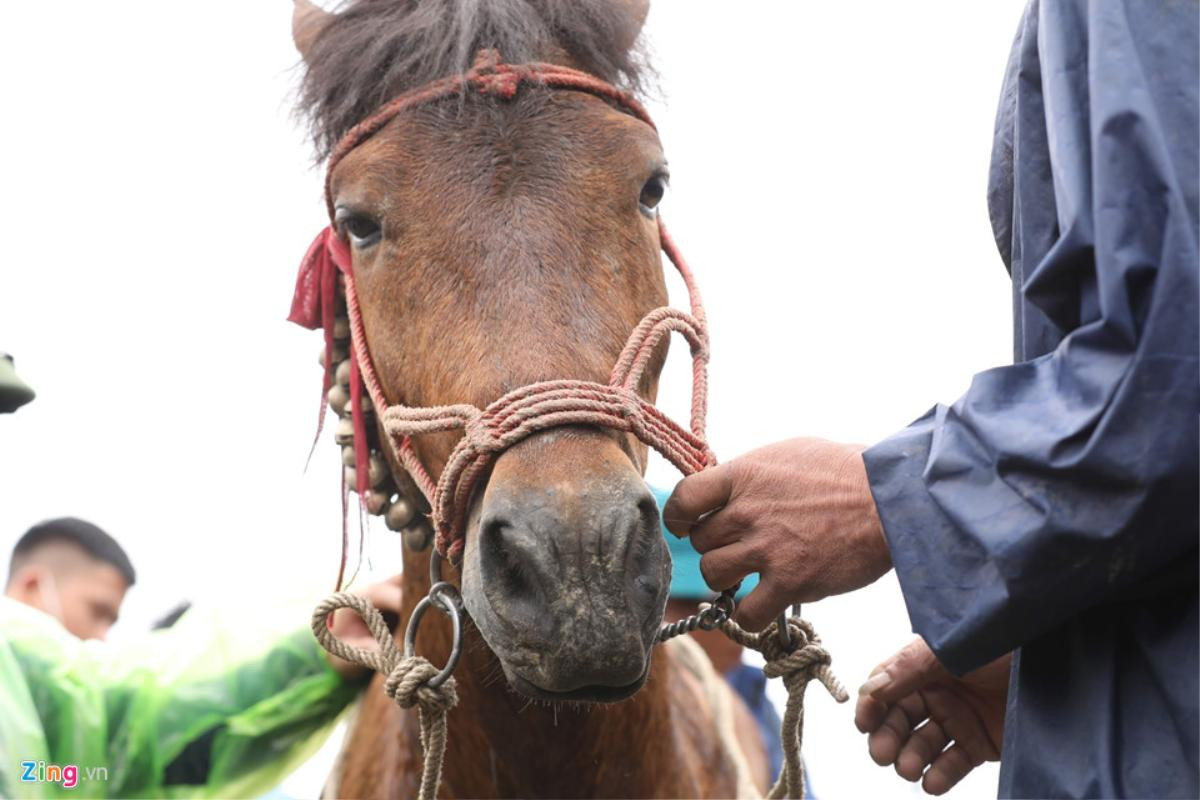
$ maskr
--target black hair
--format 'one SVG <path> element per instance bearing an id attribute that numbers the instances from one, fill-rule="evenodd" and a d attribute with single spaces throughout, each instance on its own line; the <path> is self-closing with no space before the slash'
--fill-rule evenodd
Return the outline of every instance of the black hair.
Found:
<path id="1" fill-rule="evenodd" d="M 63 542 L 77 546 L 94 559 L 112 566 L 118 570 L 129 586 L 134 585 L 136 576 L 134 568 L 126 552 L 111 536 L 95 524 L 73 517 L 65 517 L 43 521 L 30 528 L 19 540 L 13 550 L 10 562 L 9 580 L 28 557 L 38 548 L 48 543 Z"/>

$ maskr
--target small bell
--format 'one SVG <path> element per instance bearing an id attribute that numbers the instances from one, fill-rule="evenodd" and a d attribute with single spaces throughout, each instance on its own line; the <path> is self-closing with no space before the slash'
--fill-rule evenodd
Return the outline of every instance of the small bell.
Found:
<path id="1" fill-rule="evenodd" d="M 343 386 L 349 386 L 350 380 L 350 361 L 347 359 L 338 364 L 335 371 L 334 383 Z"/>
<path id="2" fill-rule="evenodd" d="M 350 339 L 350 327 L 348 318 L 343 316 L 338 316 L 335 320 L 333 334 L 334 340 L 344 341 Z"/>
<path id="3" fill-rule="evenodd" d="M 423 518 L 414 521 L 400 532 L 405 545 L 414 552 L 422 552 L 430 546 L 432 539 L 432 529 Z"/>
<path id="4" fill-rule="evenodd" d="M 345 446 L 352 444 L 354 437 L 354 428 L 352 420 L 348 418 L 342 418 L 339 421 L 335 430 L 335 441 L 339 444 Z"/>
<path id="5" fill-rule="evenodd" d="M 345 362 L 349 357 L 349 351 L 346 343 L 339 343 L 335 342 L 331 352 L 327 352 L 325 345 L 322 344 L 319 357 L 319 362 L 322 367 L 328 369 L 329 361 L 327 361 L 328 356 L 332 355 L 332 363 L 339 366 L 341 362 Z"/>
<path id="6" fill-rule="evenodd" d="M 340 416 L 346 412 L 347 406 L 350 401 L 350 394 L 344 386 L 335 383 L 329 390 L 327 394 L 327 399 L 331 408 Z"/>
<path id="7" fill-rule="evenodd" d="M 391 474 L 382 457 L 376 454 L 372 454 L 369 460 L 369 472 L 370 486 L 377 487 Z"/>
<path id="8" fill-rule="evenodd" d="M 374 407 L 367 392 L 364 391 L 360 396 L 360 401 L 359 406 L 365 418 L 374 414 Z M 348 405 L 345 413 L 349 414 L 350 410 Z"/>
<path id="9" fill-rule="evenodd" d="M 349 467 L 355 466 L 356 460 L 355 448 L 352 446 L 345 446 L 342 450 L 342 462 L 344 466 Z"/>
<path id="10" fill-rule="evenodd" d="M 389 506 L 385 516 L 385 524 L 391 531 L 402 532 L 409 524 L 415 515 L 415 510 L 412 505 L 405 497 L 401 496 Z"/>

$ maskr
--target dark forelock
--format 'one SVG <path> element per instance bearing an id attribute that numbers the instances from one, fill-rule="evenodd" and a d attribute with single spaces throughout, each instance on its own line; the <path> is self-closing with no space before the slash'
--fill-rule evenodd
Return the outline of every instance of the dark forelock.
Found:
<path id="1" fill-rule="evenodd" d="M 551 42 L 564 49 L 578 67 L 633 93 L 645 90 L 651 74 L 641 49 L 634 43 L 642 22 L 631 0 L 350 0 L 319 30 L 306 57 L 306 71 L 299 91 L 298 110 L 308 122 L 318 157 L 323 159 L 346 131 L 399 92 L 469 69 L 479 49 L 494 48 L 511 64 L 538 59 Z"/>

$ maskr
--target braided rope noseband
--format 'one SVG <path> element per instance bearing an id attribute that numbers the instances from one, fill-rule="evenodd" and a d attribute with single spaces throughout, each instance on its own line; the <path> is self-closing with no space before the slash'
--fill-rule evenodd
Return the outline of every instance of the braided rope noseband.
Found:
<path id="1" fill-rule="evenodd" d="M 536 432 L 568 425 L 593 425 L 629 433 L 660 453 L 686 475 L 717 463 L 705 439 L 707 388 L 708 335 L 703 306 L 692 273 L 660 220 L 660 246 L 682 276 L 689 294 L 691 314 L 668 306 L 653 310 L 635 327 L 606 384 L 576 380 L 547 381 L 520 387 L 481 409 L 464 404 L 420 408 L 388 403 L 374 370 L 365 337 L 349 247 L 331 224 L 315 239 L 302 265 L 289 319 L 311 328 L 325 329 L 327 352 L 332 351 L 338 277 L 344 287 L 351 336 L 350 383 L 352 419 L 355 432 L 356 490 L 365 497 L 369 470 L 361 392 L 365 389 L 400 461 L 431 505 L 438 552 L 457 564 L 462 554 L 469 501 L 477 483 L 498 454 Z M 501 63 L 495 51 L 482 51 L 473 69 L 399 96 L 345 134 L 331 155 L 325 185 L 327 209 L 333 221 L 332 173 L 343 157 L 405 110 L 470 90 L 511 100 L 523 84 L 586 92 L 610 101 L 654 128 L 643 106 L 626 93 L 589 74 L 557 65 L 538 63 L 515 65 Z M 689 343 L 694 368 L 690 429 L 684 429 L 639 395 L 638 387 L 657 346 L 672 332 L 679 332 Z M 459 429 L 464 432 L 436 483 L 413 449 L 412 436 Z M 327 366 L 324 389 L 331 381 Z"/>

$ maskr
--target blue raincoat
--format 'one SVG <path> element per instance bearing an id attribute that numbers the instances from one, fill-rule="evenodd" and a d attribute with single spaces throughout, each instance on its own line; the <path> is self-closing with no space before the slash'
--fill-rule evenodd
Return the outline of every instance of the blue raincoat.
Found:
<path id="1" fill-rule="evenodd" d="M 1198 797 L 1198 474 L 1200 387 L 1198 368 L 1198 8 L 1196 0 L 1033 0 L 1024 13 L 1006 73 L 998 115 L 988 199 L 996 239 L 1013 282 L 1015 364 L 978 374 L 967 393 L 951 406 L 937 406 L 902 432 L 867 451 L 864 459 L 912 623 L 947 667 L 961 674 L 1015 649 L 1001 765 L 1001 797 Z"/>

